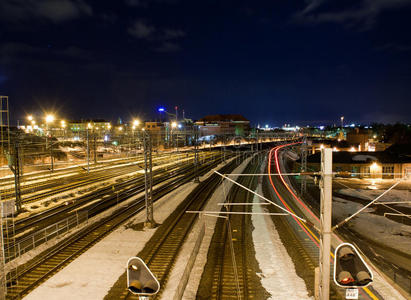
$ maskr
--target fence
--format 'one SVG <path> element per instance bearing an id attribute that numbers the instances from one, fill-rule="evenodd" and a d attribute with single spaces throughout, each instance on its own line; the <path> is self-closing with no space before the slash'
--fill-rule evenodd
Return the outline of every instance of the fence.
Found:
<path id="1" fill-rule="evenodd" d="M 70 230 L 77 227 L 81 224 L 88 221 L 88 214 L 87 210 L 82 212 L 78 212 L 74 215 L 69 217 L 49 226 L 42 229 L 29 236 L 28 236 L 9 247 L 5 253 L 9 253 L 9 256 L 5 257 L 6 262 L 14 259 L 35 248 L 44 243 L 53 239 L 61 236 L 65 234 Z"/>

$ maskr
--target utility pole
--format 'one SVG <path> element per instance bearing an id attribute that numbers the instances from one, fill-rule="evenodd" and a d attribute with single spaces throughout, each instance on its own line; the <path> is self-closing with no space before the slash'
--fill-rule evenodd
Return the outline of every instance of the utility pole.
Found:
<path id="1" fill-rule="evenodd" d="M 93 148 L 94 160 L 94 164 L 98 163 L 97 162 L 97 154 L 96 139 L 96 135 L 94 131 L 94 128 L 93 131 Z"/>
<path id="2" fill-rule="evenodd" d="M 86 151 L 87 167 L 87 173 L 89 173 L 89 168 L 90 162 L 89 164 L 90 157 L 89 157 L 90 152 L 89 145 L 89 130 L 87 126 L 86 133 L 86 140 L 87 138 Z"/>
<path id="3" fill-rule="evenodd" d="M 152 187 L 153 182 L 152 177 L 152 152 L 151 137 L 149 133 L 145 132 L 143 134 L 144 160 L 144 164 L 145 170 L 144 174 L 145 182 L 145 194 L 146 216 L 146 220 L 144 224 L 146 228 L 155 228 L 156 224 L 153 217 L 153 210 Z"/>
<path id="4" fill-rule="evenodd" d="M 321 150 L 321 175 L 322 177 L 320 185 L 321 189 L 320 230 L 320 248 L 319 271 L 320 276 L 319 281 L 319 300 L 329 300 L 330 269 L 331 231 L 332 201 L 332 149 L 326 148 Z"/>
<path id="5" fill-rule="evenodd" d="M 199 162 L 198 157 L 198 127 L 194 127 L 194 161 L 195 173 L 195 177 L 194 181 L 195 183 L 199 183 L 200 182 L 199 178 L 198 169 Z"/>
<path id="6" fill-rule="evenodd" d="M 54 170 L 54 166 L 53 153 L 53 143 L 51 135 L 50 137 L 50 152 L 51 168 L 51 172 L 55 171 Z"/>
<path id="7" fill-rule="evenodd" d="M 306 172 L 307 170 L 307 139 L 305 135 L 303 138 L 303 142 L 301 146 L 301 166 L 300 171 L 302 172 Z M 301 195 L 304 195 L 306 192 L 306 175 L 301 175 Z"/>
<path id="8" fill-rule="evenodd" d="M 18 212 L 21 210 L 21 198 L 20 177 L 21 172 L 20 168 L 20 164 L 19 147 L 18 137 L 17 135 L 15 140 L 14 147 L 13 151 L 14 150 L 12 155 L 10 155 L 9 163 L 9 167 L 13 173 L 14 174 L 15 184 L 15 201 L 16 208 Z"/>

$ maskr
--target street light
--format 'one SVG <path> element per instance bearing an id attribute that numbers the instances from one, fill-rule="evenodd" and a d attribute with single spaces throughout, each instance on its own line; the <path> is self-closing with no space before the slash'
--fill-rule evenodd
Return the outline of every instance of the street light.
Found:
<path id="1" fill-rule="evenodd" d="M 133 136 L 132 137 L 132 141 L 130 143 L 130 152 L 131 150 L 131 145 L 132 143 L 135 139 L 135 130 L 140 124 L 140 120 L 136 119 L 134 119 L 132 129 Z M 136 142 L 136 156 L 137 154 L 137 149 L 138 145 L 137 145 L 138 143 Z"/>
<path id="2" fill-rule="evenodd" d="M 55 118 L 54 115 L 50 114 L 47 114 L 45 118 L 46 123 L 51 123 L 53 122 Z"/>
<path id="3" fill-rule="evenodd" d="M 46 125 L 46 129 L 47 133 L 46 138 L 46 147 L 48 146 L 48 142 L 49 136 L 50 134 L 50 152 L 51 168 L 51 172 L 55 171 L 54 170 L 53 154 L 52 149 L 52 144 L 51 133 L 48 132 L 49 128 L 48 129 L 48 124 L 53 122 L 54 120 L 54 116 L 51 114 L 47 114 L 45 117 Z"/>
<path id="4" fill-rule="evenodd" d="M 28 115 L 27 117 L 28 121 L 31 121 L 29 122 L 33 121 L 33 116 L 32 115 Z"/>

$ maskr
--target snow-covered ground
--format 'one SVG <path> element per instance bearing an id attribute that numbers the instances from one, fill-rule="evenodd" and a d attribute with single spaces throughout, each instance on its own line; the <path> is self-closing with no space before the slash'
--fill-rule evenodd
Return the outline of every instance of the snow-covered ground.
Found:
<path id="1" fill-rule="evenodd" d="M 265 215 L 253 215 L 252 220 L 254 227 L 252 236 L 256 253 L 256 258 L 259 264 L 261 271 L 260 277 L 262 285 L 271 295 L 270 299 L 293 299 L 297 300 L 304 299 L 314 299 L 308 296 L 308 292 L 304 282 L 296 273 L 294 265 L 285 248 L 281 241 L 278 233 L 270 216 Z M 253 207 L 253 212 L 258 213 L 266 211 L 259 204 Z M 258 185 L 257 193 L 262 194 L 261 184 Z M 254 203 L 260 203 L 259 197 L 254 196 Z"/>
<path id="2" fill-rule="evenodd" d="M 310 299 L 304 282 L 296 273 L 293 263 L 286 250 L 282 244 L 274 225 L 269 216 L 258 215 L 252 215 L 252 221 L 254 226 L 253 237 L 257 260 L 262 271 L 260 275 L 263 287 L 272 295 L 271 299 Z M 208 250 L 213 235 L 216 219 L 212 217 L 204 217 L 206 224 L 206 233 L 199 251 L 186 288 L 183 297 L 184 300 L 195 299 L 197 291 L 206 262 L 207 258 Z M 222 208 L 216 204 L 224 201 L 226 193 L 231 187 L 232 183 L 225 183 L 224 186 L 220 186 L 215 192 L 204 210 L 211 211 L 216 211 Z M 237 174 L 242 173 L 249 159 L 244 164 L 232 172 Z M 261 212 L 261 206 L 257 206 L 252 210 L 255 212 Z M 261 184 L 259 184 L 258 192 L 261 193 Z M 258 203 L 258 196 L 253 200 Z M 236 180 L 236 176 L 231 178 Z M 169 299 L 164 296 L 163 299 Z M 290 289 L 290 281 L 292 285 Z"/>
<path id="3" fill-rule="evenodd" d="M 134 256 L 141 250 L 154 233 L 156 229 L 148 229 L 140 231 L 132 229 L 135 225 L 144 221 L 145 217 L 145 213 L 139 213 L 136 217 L 120 227 L 107 237 L 87 251 L 24 298 L 33 300 L 44 299 L 60 299 L 58 300 L 73 299 L 103 299 L 111 287 L 125 270 L 125 266 L 129 257 Z M 162 223 L 168 216 L 191 191 L 195 187 L 195 183 L 188 183 L 158 201 L 154 205 L 154 217 L 157 223 Z"/>
<path id="4" fill-rule="evenodd" d="M 377 215 L 372 213 L 375 208 L 371 206 L 359 214 L 348 222 L 349 226 L 355 231 L 379 243 L 381 243 L 403 252 L 409 254 L 411 247 L 411 226 L 405 225 L 391 220 L 383 216 Z M 364 205 L 344 199 L 333 197 L 333 216 L 337 217 L 337 220 L 340 221 L 356 212 L 364 206 Z"/>
<path id="5" fill-rule="evenodd" d="M 411 208 L 411 194 L 410 190 L 399 190 L 393 189 L 376 201 L 381 202 L 405 202 L 403 203 L 396 203 L 396 206 L 399 206 Z M 350 189 L 342 189 L 338 191 L 340 194 L 354 197 L 365 200 L 372 200 L 376 198 L 384 192 L 384 190 L 370 189 L 372 190 L 358 189 Z"/>
<path id="6" fill-rule="evenodd" d="M 144 248 L 145 244 L 151 237 L 154 233 L 156 229 L 147 229 L 140 231 L 132 229 L 135 225 L 145 221 L 145 214 L 143 212 L 138 214 L 83 254 L 58 273 L 53 276 L 24 298 L 35 300 L 48 298 L 61 300 L 70 299 L 84 299 L 88 300 L 97 299 L 103 299 L 111 287 L 125 270 L 125 266 L 128 258 L 135 255 Z M 154 218 L 156 222 L 162 223 L 169 215 L 185 198 L 197 185 L 193 183 L 187 183 L 154 203 Z M 200 180 L 203 180 L 213 172 L 211 171 L 201 177 Z M 138 196 L 136 196 L 129 200 L 131 201 Z"/>
<path id="7" fill-rule="evenodd" d="M 67 202 L 75 201 L 79 197 L 94 193 L 98 189 L 109 185 L 113 185 L 117 183 L 128 179 L 139 174 L 144 174 L 144 170 L 140 170 L 121 175 L 115 176 L 115 175 L 109 179 L 95 183 L 89 184 L 50 196 L 34 202 L 32 202 L 26 205 L 23 205 L 26 210 L 25 212 L 19 214 L 16 218 L 16 220 L 24 218 L 30 215 L 44 211 Z M 165 168 L 192 160 L 192 157 L 186 157 L 180 158 L 180 157 L 170 162 L 157 165 L 152 168 L 154 171 L 161 168 Z M 44 193 L 47 190 L 43 190 L 30 194 L 26 194 L 26 196 Z M 117 165 L 114 167 L 137 164 L 136 162 L 126 163 L 126 164 Z M 115 192 L 120 192 L 123 190 L 119 190 Z"/>

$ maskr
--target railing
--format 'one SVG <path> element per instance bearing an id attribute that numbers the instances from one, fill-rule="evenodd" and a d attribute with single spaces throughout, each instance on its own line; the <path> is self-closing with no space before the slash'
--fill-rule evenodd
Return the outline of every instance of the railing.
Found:
<path id="1" fill-rule="evenodd" d="M 79 226 L 79 225 L 88 221 L 88 214 L 87 210 L 82 212 L 78 212 L 74 215 L 69 217 L 49 226 L 44 228 L 37 232 L 31 235 L 26 237 L 15 244 L 6 249 L 5 253 L 8 255 L 5 258 L 6 262 L 12 260 L 37 247 L 46 242 L 59 237 L 65 234 L 70 230 L 75 228 Z"/>

